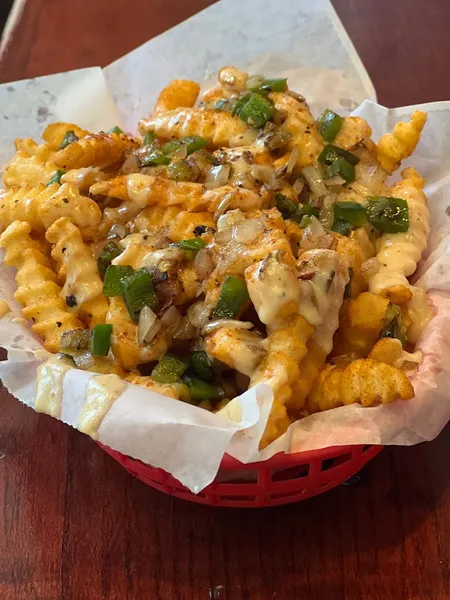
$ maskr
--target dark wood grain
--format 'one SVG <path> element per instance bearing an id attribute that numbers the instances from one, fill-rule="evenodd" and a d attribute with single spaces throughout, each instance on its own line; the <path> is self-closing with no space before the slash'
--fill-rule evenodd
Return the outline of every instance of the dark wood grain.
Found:
<path id="1" fill-rule="evenodd" d="M 253 511 L 216 509 L 198 506 L 165 496 L 136 481 L 86 437 L 19 404 L 3 390 L 0 402 L 0 600 L 273 600 L 450 600 L 450 492 L 449 483 L 450 429 L 433 442 L 415 447 L 386 449 L 366 468 L 360 485 L 340 488 L 305 502 L 279 508 Z M 104 0 L 30 0 L 0 66 L 0 81 L 8 81 L 67 69 L 107 63 L 209 3 L 200 1 L 186 3 L 179 0 L 128 0 L 125 13 L 121 3 Z M 376 86 L 380 101 L 390 106 L 450 98 L 448 71 L 450 7 L 448 1 L 390 0 L 335 0 L 334 4 L 357 47 Z"/>

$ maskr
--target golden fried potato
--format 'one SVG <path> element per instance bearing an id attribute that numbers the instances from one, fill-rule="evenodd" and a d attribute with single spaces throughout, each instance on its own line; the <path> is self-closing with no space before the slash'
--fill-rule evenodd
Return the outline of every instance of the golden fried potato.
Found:
<path id="1" fill-rule="evenodd" d="M 153 117 L 161 113 L 184 107 L 189 108 L 193 107 L 197 99 L 200 88 L 199 84 L 190 80 L 174 80 L 160 92 L 152 114 Z"/>
<path id="2" fill-rule="evenodd" d="M 106 134 L 102 132 L 97 134 L 90 134 L 58 151 L 54 156 L 54 162 L 59 169 L 68 170 L 94 166 L 95 167 L 103 168 L 108 167 L 124 159 L 127 153 L 140 147 L 139 141 L 123 133 L 116 133 Z"/>
<path id="3" fill-rule="evenodd" d="M 32 330 L 44 340 L 44 347 L 51 352 L 58 352 L 60 345 L 60 336 L 64 331 L 82 327 L 82 323 L 74 315 L 69 312 L 65 303 L 60 295 L 61 289 L 57 283 L 57 278 L 47 257 L 41 250 L 39 244 L 30 237 L 31 227 L 27 222 L 14 221 L 0 237 L 0 247 L 5 249 L 5 264 L 16 267 L 17 271 L 16 276 L 17 289 L 14 295 L 15 299 L 24 306 L 22 310 L 24 317 L 33 321 Z"/>
<path id="4" fill-rule="evenodd" d="M 300 100 L 282 92 L 274 92 L 269 95 L 277 110 L 285 112 L 288 115 L 281 128 L 291 135 L 288 146 L 291 151 L 296 147 L 298 150 L 298 156 L 295 165 L 299 168 L 312 165 L 320 153 L 323 147 L 323 142 L 318 132 L 315 120 L 311 113 L 308 105 L 305 100 Z M 277 169 L 281 165 L 277 163 L 275 167 Z"/>
<path id="5" fill-rule="evenodd" d="M 426 112 L 418 111 L 414 111 L 411 115 L 410 122 L 400 122 L 396 124 L 392 133 L 389 133 L 382 136 L 377 145 L 377 158 L 382 167 L 389 173 L 393 173 L 400 165 L 401 161 L 409 157 L 414 151 L 420 139 L 421 133 L 425 125 L 427 118 Z"/>
<path id="6" fill-rule="evenodd" d="M 342 126 L 333 143 L 347 150 L 351 149 L 364 140 L 369 139 L 373 131 L 366 120 L 360 117 L 354 116 L 348 116 L 343 119 Z"/>
<path id="7" fill-rule="evenodd" d="M 257 132 L 237 117 L 233 116 L 229 113 L 210 110 L 204 110 L 197 108 L 179 108 L 156 116 L 149 119 L 142 119 L 139 123 L 139 130 L 144 135 L 147 131 L 151 131 L 158 137 L 169 139 L 197 135 L 206 139 L 211 146 L 218 147 L 232 147 L 250 144 L 256 139 Z"/>
<path id="8" fill-rule="evenodd" d="M 92 133 L 83 129 L 72 123 L 60 122 L 56 122 L 48 125 L 45 129 L 42 135 L 43 138 L 50 148 L 55 151 L 59 150 L 64 138 L 68 132 L 72 132 L 76 137 L 80 139 Z"/>
<path id="9" fill-rule="evenodd" d="M 409 380 L 403 372 L 389 365 L 369 359 L 361 359 L 353 362 L 344 369 L 329 364 L 321 374 L 319 380 L 308 398 L 310 409 L 326 410 L 340 406 L 359 402 L 362 406 L 371 406 L 381 403 L 385 404 L 390 403 L 397 399 L 407 400 L 414 397 L 414 390 Z"/>

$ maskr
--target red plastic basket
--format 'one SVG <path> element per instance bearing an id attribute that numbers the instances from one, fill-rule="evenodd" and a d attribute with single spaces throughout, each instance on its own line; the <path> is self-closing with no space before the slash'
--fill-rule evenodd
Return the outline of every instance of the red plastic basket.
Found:
<path id="1" fill-rule="evenodd" d="M 145 483 L 162 492 L 190 501 L 208 505 L 227 507 L 266 507 L 284 504 L 306 499 L 329 490 L 342 483 L 355 474 L 370 460 L 382 450 L 382 446 L 340 446 L 293 454 L 277 454 L 267 461 L 248 464 L 244 464 L 225 454 L 215 480 L 199 494 L 195 495 L 164 470 L 156 468 L 126 456 L 108 447 L 101 445 L 103 449 L 133 475 Z"/>

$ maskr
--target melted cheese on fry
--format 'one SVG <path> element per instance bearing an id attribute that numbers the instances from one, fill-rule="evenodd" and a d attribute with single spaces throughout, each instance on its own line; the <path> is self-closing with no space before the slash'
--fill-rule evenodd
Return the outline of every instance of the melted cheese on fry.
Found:
<path id="1" fill-rule="evenodd" d="M 60 418 L 63 389 L 63 381 L 67 372 L 73 368 L 73 363 L 67 359 L 58 355 L 52 357 L 43 363 L 37 370 L 37 379 L 35 401 L 35 410 L 49 415 L 56 418 Z"/>
<path id="2" fill-rule="evenodd" d="M 97 375 L 91 378 L 86 387 L 86 393 L 84 405 L 79 417 L 77 427 L 80 431 L 96 439 L 99 428 L 103 419 L 118 396 L 123 392 L 126 387 L 126 383 L 117 375 L 111 373 L 106 375 Z"/>

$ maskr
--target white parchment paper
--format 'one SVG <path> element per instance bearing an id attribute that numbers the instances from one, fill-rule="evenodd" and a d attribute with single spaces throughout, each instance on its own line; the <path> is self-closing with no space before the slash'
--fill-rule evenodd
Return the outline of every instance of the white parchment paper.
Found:
<path id="1" fill-rule="evenodd" d="M 450 240 L 450 220 L 447 207 L 450 190 L 450 102 L 389 110 L 367 100 L 355 111 L 372 124 L 375 140 L 416 107 L 428 111 L 429 119 L 420 144 L 411 162 L 427 179 L 427 192 L 432 219 L 430 246 L 418 271 L 418 281 L 428 292 L 436 314 L 419 343 L 425 358 L 413 378 L 417 398 L 408 402 L 370 408 L 353 405 L 314 415 L 293 424 L 287 433 L 259 454 L 258 447 L 271 408 L 272 392 L 263 384 L 235 399 L 217 415 L 129 384 L 102 421 L 98 434 L 99 441 L 123 453 L 168 471 L 196 493 L 213 480 L 225 451 L 244 462 L 266 459 L 279 451 L 294 452 L 346 444 L 413 444 L 434 438 L 450 419 L 450 400 L 445 392 L 450 384 L 450 266 L 447 251 Z M 160 89 L 175 77 L 202 79 L 225 64 L 232 64 L 268 75 L 288 75 L 291 88 L 301 91 L 310 101 L 316 114 L 327 106 L 345 113 L 367 98 L 375 99 L 373 87 L 328 0 L 266 0 L 263 12 L 259 0 L 224 0 L 110 65 L 105 71 L 93 68 L 0 86 L 0 100 L 6 117 L 0 125 L 0 164 L 10 159 L 14 137 L 38 137 L 47 123 L 62 119 L 96 131 L 118 124 L 133 132 L 140 117 L 149 113 Z M 8 349 L 8 361 L 0 363 L 0 378 L 14 396 L 33 408 L 37 368 L 49 356 L 28 327 L 11 321 L 19 308 L 13 297 L 15 286 L 13 270 L 0 263 L 0 298 L 7 300 L 14 311 L 0 320 L 0 345 Z M 75 427 L 84 402 L 84 390 L 92 374 L 74 369 L 65 376 L 61 420 Z"/>

